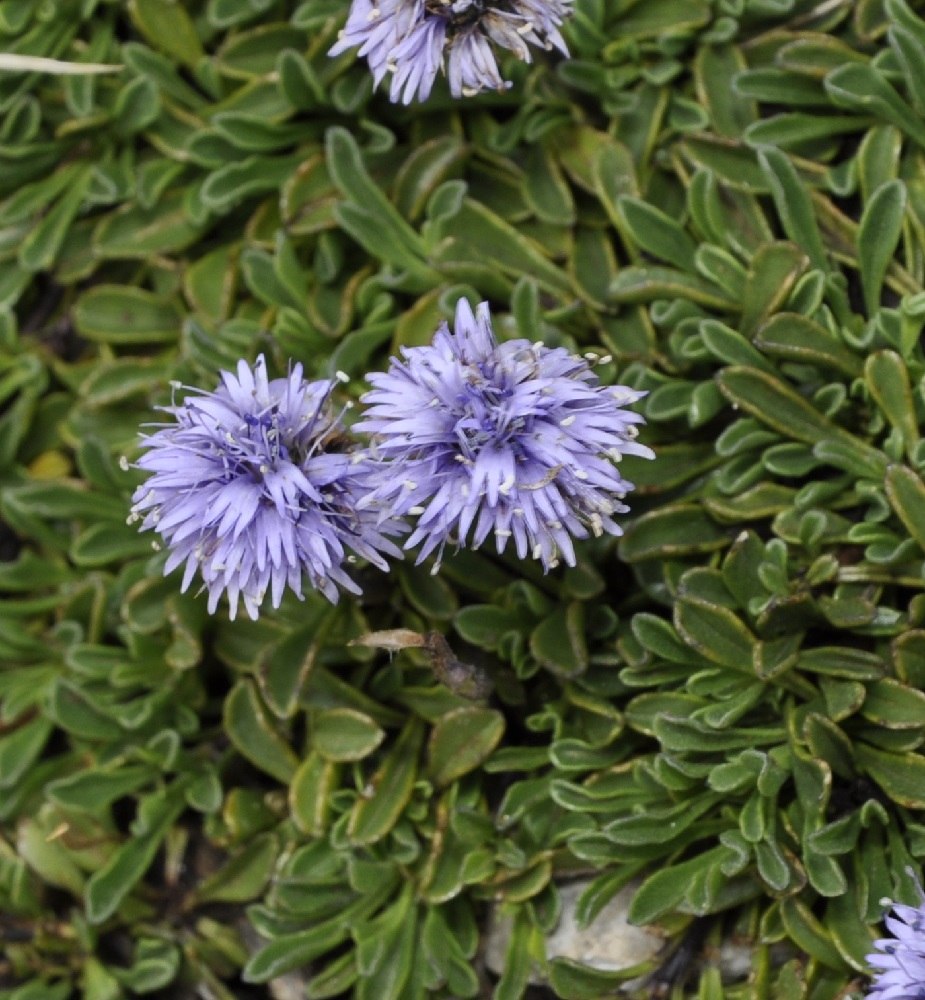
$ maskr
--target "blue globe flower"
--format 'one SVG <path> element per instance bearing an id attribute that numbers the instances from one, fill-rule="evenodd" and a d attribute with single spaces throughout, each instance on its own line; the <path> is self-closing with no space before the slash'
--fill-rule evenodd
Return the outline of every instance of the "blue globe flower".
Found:
<path id="1" fill-rule="evenodd" d="M 364 454 L 350 454 L 343 426 L 331 408 L 332 380 L 304 381 L 301 364 L 293 366 L 287 378 L 268 380 L 262 355 L 252 368 L 246 361 L 239 362 L 236 373 L 222 372 L 220 385 L 213 393 L 194 389 L 181 404 L 162 408 L 174 419 L 142 439 L 143 454 L 135 466 L 152 474 L 134 493 L 131 520 L 142 520 L 141 529 L 157 531 L 169 548 L 164 574 L 184 565 L 182 588 L 185 592 L 198 572 L 208 592 L 208 612 L 214 613 L 221 595 L 227 592 L 232 620 L 240 600 L 254 620 L 268 591 L 273 607 L 278 607 L 287 586 L 302 598 L 302 577 L 334 603 L 340 587 L 353 593 L 361 592 L 342 567 L 344 562 L 358 555 L 382 569 L 388 568 L 382 553 L 400 558 L 401 552 L 384 536 L 396 530 L 396 525 L 380 526 L 373 510 L 357 511 L 357 499 L 366 475 Z"/>
<path id="2" fill-rule="evenodd" d="M 524 62 L 531 62 L 531 45 L 547 49 L 556 48 L 565 55 L 569 54 L 559 28 L 570 12 L 570 0 L 390 0 L 353 0 L 344 31 L 329 53 L 332 57 L 356 46 L 367 60 L 377 86 L 387 73 L 391 73 L 390 100 L 407 104 L 416 98 L 426 101 L 438 73 L 444 67 L 453 97 L 470 96 L 484 90 L 503 90 L 511 85 L 501 77 L 493 47 L 509 50 Z"/>
<path id="3" fill-rule="evenodd" d="M 475 313 L 463 298 L 457 305 L 454 333 L 443 323 L 430 346 L 403 349 L 403 360 L 393 358 L 388 372 L 367 377 L 373 388 L 361 398 L 366 408 L 355 429 L 371 434 L 379 468 L 370 467 L 370 490 L 361 505 L 379 506 L 393 516 L 417 519 L 406 547 L 420 546 L 419 561 L 449 542 L 476 548 L 492 533 L 500 553 L 511 538 L 519 556 L 540 559 L 547 570 L 563 559 L 572 566 L 576 560 L 572 539 L 622 533 L 613 516 L 629 510 L 622 500 L 633 485 L 621 477 L 617 464 L 624 454 L 654 457 L 651 450 L 634 439 L 643 417 L 624 408 L 645 394 L 626 387 L 600 385 L 587 359 L 521 339 L 498 344 L 492 330 L 487 302 L 479 305 Z"/>
<path id="4" fill-rule="evenodd" d="M 867 961 L 875 971 L 872 986 L 868 994 L 869 1000 L 925 1000 L 925 894 L 919 886 L 921 900 L 918 907 L 892 903 L 892 915 L 886 917 L 885 923 L 892 936 L 874 942 L 878 951 L 867 956 Z"/>

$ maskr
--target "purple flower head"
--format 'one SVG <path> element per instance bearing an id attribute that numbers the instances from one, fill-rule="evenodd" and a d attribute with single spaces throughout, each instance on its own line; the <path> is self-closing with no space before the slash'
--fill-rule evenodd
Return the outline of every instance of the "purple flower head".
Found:
<path id="1" fill-rule="evenodd" d="M 240 600 L 253 620 L 268 589 L 274 607 L 278 607 L 287 585 L 301 598 L 303 575 L 333 603 L 338 600 L 338 585 L 355 594 L 360 590 L 342 568 L 348 549 L 384 570 L 388 568 L 381 552 L 400 557 L 400 551 L 385 538 L 373 511 L 357 511 L 356 498 L 369 459 L 344 452 L 344 429 L 331 410 L 332 380 L 304 381 L 300 364 L 293 366 L 288 377 L 268 381 L 264 357 L 260 356 L 253 367 L 241 360 L 236 373 L 221 372 L 221 385 L 213 392 L 196 390 L 180 404 L 162 408 L 175 419 L 141 441 L 147 450 L 135 466 L 152 474 L 134 493 L 131 521 L 143 518 L 142 530 L 155 529 L 170 547 L 164 574 L 184 564 L 182 591 L 186 591 L 198 570 L 209 594 L 208 611 L 213 614 L 223 591 L 228 593 L 232 620 Z"/>
<path id="2" fill-rule="evenodd" d="M 910 906 L 896 903 L 892 904 L 892 915 L 886 917 L 885 922 L 892 937 L 876 941 L 875 945 L 879 950 L 867 956 L 867 961 L 875 970 L 871 989 L 867 996 L 873 1000 L 925 1000 L 925 894 L 919 884 L 920 902 L 918 906 Z"/>
<path id="3" fill-rule="evenodd" d="M 512 537 L 518 556 L 539 558 L 547 570 L 563 559 L 571 566 L 575 561 L 572 538 L 622 533 L 612 516 L 629 510 L 621 501 L 633 485 L 622 478 L 615 464 L 624 454 L 654 457 L 650 449 L 634 441 L 641 416 L 623 408 L 645 394 L 628 388 L 600 385 L 588 362 L 561 348 L 552 349 L 521 339 L 498 344 L 492 331 L 487 303 L 481 303 L 474 314 L 466 299 L 458 301 L 454 332 L 443 322 L 431 346 L 403 349 L 403 361 L 393 358 L 388 373 L 369 375 L 373 388 L 361 399 L 367 408 L 355 428 L 373 435 L 373 451 L 381 462 L 370 478 L 370 491 L 363 504 L 380 504 L 397 517 L 409 515 L 418 519 L 406 547 L 421 545 L 419 562 L 454 536 L 456 544 L 477 547 L 493 532 L 500 553 Z"/>
<path id="4" fill-rule="evenodd" d="M 492 46 L 512 51 L 522 61 L 531 62 L 530 45 L 550 49 L 555 48 L 568 57 L 568 51 L 558 27 L 570 13 L 572 0 L 353 0 L 345 27 L 337 43 L 328 51 L 331 57 L 357 46 L 359 55 L 366 57 L 377 86 L 388 71 L 392 74 L 389 99 L 409 105 L 414 98 L 425 101 L 444 62 L 452 96 L 471 96 L 483 90 L 503 90 L 511 85 L 501 77 Z"/>

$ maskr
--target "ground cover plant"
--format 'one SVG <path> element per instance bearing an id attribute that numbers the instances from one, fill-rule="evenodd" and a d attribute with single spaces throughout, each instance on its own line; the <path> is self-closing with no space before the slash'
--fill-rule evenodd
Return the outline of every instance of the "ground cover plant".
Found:
<path id="1" fill-rule="evenodd" d="M 476 93 L 464 65 L 416 84 L 413 65 L 384 66 L 343 43 L 349 5 L 331 0 L 1 0 L 0 54 L 85 65 L 85 74 L 32 62 L 0 73 L 0 996 L 5 1000 L 218 998 L 590 998 L 614 995 L 628 979 L 636 996 L 825 1000 L 866 994 L 889 900 L 917 907 L 925 848 L 925 451 L 920 430 L 925 407 L 925 8 L 902 0 L 577 0 L 559 28 L 496 49 L 501 86 Z M 262 357 L 269 377 L 329 385 L 348 432 L 371 385 L 405 349 L 427 347 L 462 302 L 487 303 L 501 348 L 518 338 L 580 358 L 602 387 L 620 386 L 654 460 L 627 452 L 614 467 L 630 483 L 622 534 L 576 539 L 575 563 L 494 544 L 347 568 L 361 595 L 324 596 L 322 573 L 230 618 L 227 595 L 186 590 L 129 511 L 146 496 L 142 438 L 168 407 Z M 545 953 L 567 886 L 586 879 L 578 914 L 589 922 L 621 888 L 637 884 L 630 917 L 662 929 L 666 950 L 640 968 L 611 972 Z M 914 911 L 901 908 L 891 930 L 912 941 L 879 964 L 911 989 L 922 960 Z M 503 917 L 512 927 L 499 969 L 486 965 L 486 943 Z M 737 979 L 716 958 L 728 941 L 745 947 L 748 966 Z M 464 35 L 486 11 L 479 3 L 451 28 Z"/>

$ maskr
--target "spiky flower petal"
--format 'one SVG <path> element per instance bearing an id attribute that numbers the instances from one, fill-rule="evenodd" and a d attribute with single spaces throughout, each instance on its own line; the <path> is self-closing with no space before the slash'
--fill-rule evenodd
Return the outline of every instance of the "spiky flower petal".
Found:
<path id="1" fill-rule="evenodd" d="M 919 885 L 920 902 L 918 906 L 910 906 L 897 903 L 892 904 L 892 914 L 885 918 L 886 927 L 892 936 L 874 942 L 878 951 L 867 956 L 867 961 L 875 970 L 871 989 L 867 996 L 872 1000 L 925 1000 L 925 895 Z"/>
<path id="2" fill-rule="evenodd" d="M 561 558 L 574 565 L 573 538 L 622 533 L 613 516 L 629 510 L 621 501 L 633 486 L 622 477 L 615 463 L 625 454 L 654 457 L 652 451 L 634 440 L 641 416 L 623 408 L 644 394 L 628 388 L 600 385 L 587 360 L 522 339 L 499 344 L 492 331 L 487 303 L 481 303 L 474 314 L 465 298 L 457 304 L 454 333 L 443 323 L 430 346 L 403 349 L 403 360 L 393 358 L 388 372 L 368 376 L 373 388 L 361 399 L 367 408 L 355 428 L 373 435 L 373 449 L 381 461 L 364 504 L 380 504 L 394 515 L 416 517 L 416 526 L 405 547 L 421 545 L 419 561 L 449 541 L 477 548 L 493 532 L 500 553 L 512 537 L 518 556 L 538 558 L 548 570 Z"/>
<path id="3" fill-rule="evenodd" d="M 164 574 L 184 565 L 182 591 L 186 591 L 198 571 L 209 594 L 208 609 L 213 614 L 222 593 L 227 593 L 233 619 L 240 599 L 251 618 L 255 618 L 268 590 L 274 607 L 278 607 L 287 586 L 301 598 L 303 575 L 333 603 L 338 600 L 338 586 L 356 594 L 360 590 L 343 569 L 348 550 L 387 570 L 382 552 L 398 557 L 401 553 L 384 535 L 372 511 L 357 512 L 356 502 L 366 460 L 347 453 L 342 425 L 331 409 L 332 380 L 305 381 L 301 364 L 293 366 L 287 378 L 268 380 L 265 361 L 261 355 L 253 367 L 241 360 L 235 373 L 221 372 L 221 385 L 213 392 L 195 390 L 180 404 L 162 408 L 174 419 L 141 441 L 146 450 L 135 466 L 152 474 L 133 496 L 132 519 L 142 519 L 142 530 L 156 530 L 170 548 Z"/>
<path id="4" fill-rule="evenodd" d="M 522 61 L 531 62 L 530 45 L 569 54 L 559 28 L 570 12 L 572 0 L 353 0 L 347 22 L 338 42 L 328 52 L 332 57 L 357 46 L 359 55 L 366 57 L 376 85 L 391 72 L 390 100 L 409 104 L 416 97 L 423 102 L 429 96 L 438 73 L 444 66 L 453 97 L 470 96 L 484 90 L 503 90 L 511 85 L 501 75 L 493 48 L 510 50 Z"/>

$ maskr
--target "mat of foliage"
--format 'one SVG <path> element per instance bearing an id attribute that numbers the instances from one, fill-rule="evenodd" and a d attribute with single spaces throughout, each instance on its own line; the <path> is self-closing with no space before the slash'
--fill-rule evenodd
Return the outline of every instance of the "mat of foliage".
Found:
<path id="1" fill-rule="evenodd" d="M 274 997 L 288 980 L 303 998 L 603 997 L 622 977 L 543 956 L 564 881 L 592 877 L 580 910 L 590 920 L 624 883 L 641 878 L 631 917 L 666 927 L 675 941 L 702 924 L 708 948 L 731 938 L 751 947 L 749 978 L 726 984 L 710 963 L 648 981 L 679 996 L 824 1000 L 861 992 L 885 897 L 916 900 L 912 877 L 925 857 L 925 446 L 922 442 L 925 290 L 925 21 L 901 0 L 580 0 L 565 33 L 573 57 L 506 66 L 511 91 L 454 102 L 442 82 L 426 105 L 391 106 L 353 54 L 326 57 L 347 12 L 342 0 L 130 0 L 2 0 L 0 51 L 124 66 L 103 76 L 0 75 L 0 993 L 4 1000 Z M 185 595 L 125 516 L 137 476 L 118 467 L 173 380 L 212 388 L 219 369 L 264 351 L 278 373 L 297 358 L 312 378 L 344 369 L 354 396 L 400 345 L 424 344 L 461 295 L 490 302 L 500 333 L 613 356 L 601 377 L 646 389 L 644 438 L 659 458 L 623 464 L 638 487 L 624 538 L 582 543 L 578 567 L 550 572 L 484 551 L 447 557 L 439 577 L 411 564 L 363 575 L 363 600 L 288 602 L 254 622 L 206 616 L 204 598 Z M 393 627 L 442 633 L 458 656 L 492 675 L 495 695 L 476 703 L 442 685 L 419 649 L 394 656 L 347 641 Z M 493 906 L 514 920 L 502 976 L 483 967 L 485 936 Z"/>

